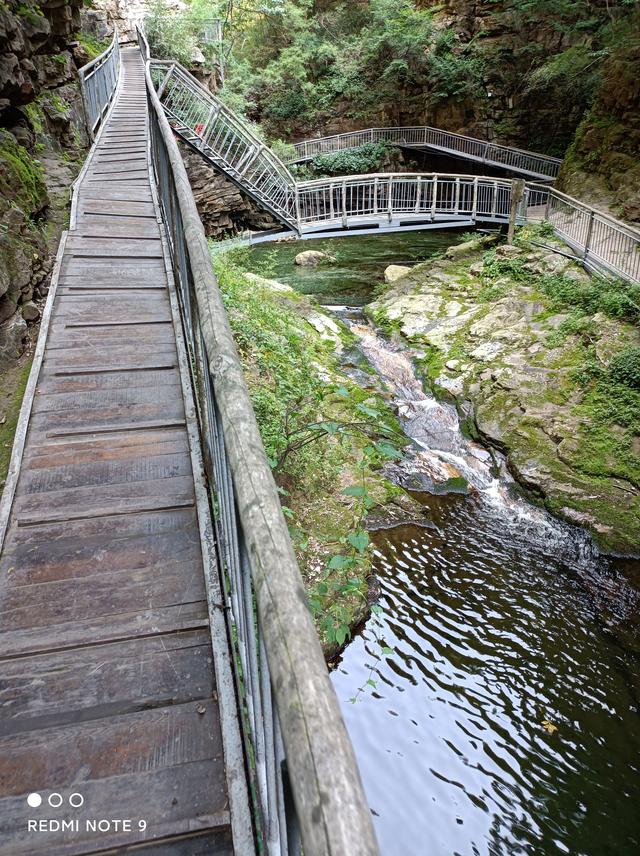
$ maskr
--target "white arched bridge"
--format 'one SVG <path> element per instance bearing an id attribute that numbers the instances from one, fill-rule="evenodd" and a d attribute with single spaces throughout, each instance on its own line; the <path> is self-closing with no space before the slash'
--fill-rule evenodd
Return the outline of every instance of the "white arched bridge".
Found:
<path id="1" fill-rule="evenodd" d="M 640 278 L 640 232 L 548 186 L 557 172 L 560 160 L 429 128 L 370 129 L 296 144 L 297 161 L 308 159 L 319 153 L 352 148 L 380 138 L 411 147 L 436 150 L 508 170 L 531 179 L 522 186 L 522 180 L 462 174 L 412 173 L 385 173 L 325 178 L 298 182 L 288 167 L 243 121 L 176 62 L 150 60 L 151 76 L 170 124 L 178 136 L 280 222 L 284 229 L 253 236 L 254 241 L 277 239 L 287 234 L 296 238 L 327 237 L 358 233 L 484 225 L 549 221 L 587 267 L 636 281 Z"/>

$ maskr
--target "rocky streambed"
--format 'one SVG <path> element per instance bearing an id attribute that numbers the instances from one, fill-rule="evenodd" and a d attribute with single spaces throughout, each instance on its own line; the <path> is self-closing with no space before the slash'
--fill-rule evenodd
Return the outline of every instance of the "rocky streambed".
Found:
<path id="1" fill-rule="evenodd" d="M 633 313 L 633 298 L 623 286 L 609 286 L 596 281 L 562 253 L 569 249 L 544 238 L 545 248 L 529 244 L 525 235 L 518 246 L 491 246 L 491 239 L 475 239 L 450 248 L 443 257 L 404 271 L 365 311 L 396 345 L 405 347 L 436 396 L 454 403 L 468 434 L 503 452 L 511 474 L 550 510 L 570 522 L 586 527 L 604 551 L 637 554 L 640 544 L 640 396 L 633 377 L 614 370 L 625 356 L 632 362 L 640 342 L 640 332 L 625 316 Z"/>

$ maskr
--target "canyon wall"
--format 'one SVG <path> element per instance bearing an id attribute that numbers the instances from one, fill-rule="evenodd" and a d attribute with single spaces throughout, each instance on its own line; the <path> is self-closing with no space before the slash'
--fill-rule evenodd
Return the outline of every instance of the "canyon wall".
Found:
<path id="1" fill-rule="evenodd" d="M 46 0 L 42 2 L 0 3 L 0 367 L 22 352 L 27 334 L 27 323 L 38 320 L 40 310 L 38 303 L 45 295 L 57 243 L 66 222 L 70 186 L 83 159 L 88 141 L 75 65 L 86 60 L 75 37 L 80 25 L 81 0 Z"/>

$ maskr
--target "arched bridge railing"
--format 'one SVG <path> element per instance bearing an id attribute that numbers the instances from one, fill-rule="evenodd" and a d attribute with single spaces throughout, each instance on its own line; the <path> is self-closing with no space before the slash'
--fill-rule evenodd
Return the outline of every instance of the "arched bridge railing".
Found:
<path id="1" fill-rule="evenodd" d="M 294 143 L 296 154 L 289 163 L 303 162 L 318 155 L 356 148 L 365 144 L 380 141 L 386 141 L 403 147 L 432 150 L 461 157 L 489 165 L 507 169 L 527 177 L 553 180 L 557 175 L 561 163 L 560 159 L 521 149 L 493 143 L 431 127 L 412 126 L 391 128 L 373 128 Z"/>
<path id="2" fill-rule="evenodd" d="M 392 224 L 427 223 L 460 220 L 471 223 L 481 220 L 508 222 L 511 208 L 512 181 L 506 179 L 502 180 L 475 176 L 426 174 L 383 173 L 324 179 L 297 183 L 296 188 L 300 233 L 323 230 L 333 226 L 340 229 Z"/>
<path id="3" fill-rule="evenodd" d="M 81 68 L 78 72 L 90 136 L 92 140 L 110 105 L 116 90 L 120 72 L 120 52 L 117 29 L 115 29 L 112 41 L 108 48 L 91 62 Z"/>
<path id="4" fill-rule="evenodd" d="M 244 709 L 242 726 L 246 742 L 247 767 L 257 808 L 256 818 L 262 853 L 272 856 L 317 856 L 376 856 L 378 849 L 355 758 L 315 631 L 271 470 L 268 464 L 217 282 L 212 270 L 208 246 L 174 134 L 159 99 L 147 63 L 147 84 L 152 161 L 173 264 L 198 408 L 198 417 L 216 521 L 217 547 L 225 580 L 232 649 L 237 668 L 237 692 Z M 138 34 L 143 56 L 148 59 L 146 40 Z M 230 134 L 236 126 L 224 119 Z"/>

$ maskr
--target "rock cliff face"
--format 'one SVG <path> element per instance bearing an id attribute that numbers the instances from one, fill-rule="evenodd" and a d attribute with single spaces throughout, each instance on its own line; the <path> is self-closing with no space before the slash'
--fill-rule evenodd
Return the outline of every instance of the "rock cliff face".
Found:
<path id="1" fill-rule="evenodd" d="M 75 70 L 75 33 L 79 29 L 82 0 L 49 0 L 45 2 L 0 3 L 0 222 L 0 367 L 7 360 L 20 354 L 27 331 L 27 321 L 34 322 L 40 314 L 36 302 L 44 296 L 56 246 L 65 221 L 70 187 L 87 141 L 80 95 Z"/>
<path id="2" fill-rule="evenodd" d="M 198 210 L 208 237 L 219 238 L 228 237 L 246 229 L 259 231 L 279 227 L 279 222 L 261 209 L 232 183 L 205 162 L 200 156 L 181 144 L 181 149 Z"/>
<path id="3" fill-rule="evenodd" d="M 112 34 L 114 25 L 117 27 L 121 40 L 135 40 L 135 26 L 141 23 L 146 13 L 147 3 L 143 0 L 132 0 L 128 3 L 123 0 L 94 0 L 89 7 L 82 11 L 82 29 L 99 40 L 103 40 Z"/>
<path id="4" fill-rule="evenodd" d="M 570 194 L 590 201 L 595 206 L 605 210 L 631 223 L 640 224 L 640 41 L 637 36 L 622 41 L 614 52 L 605 60 L 602 71 L 602 81 L 593 106 L 577 130 L 575 140 L 567 153 L 558 182 L 559 188 Z M 640 33 L 640 7 L 630 21 L 629 33 Z"/>

